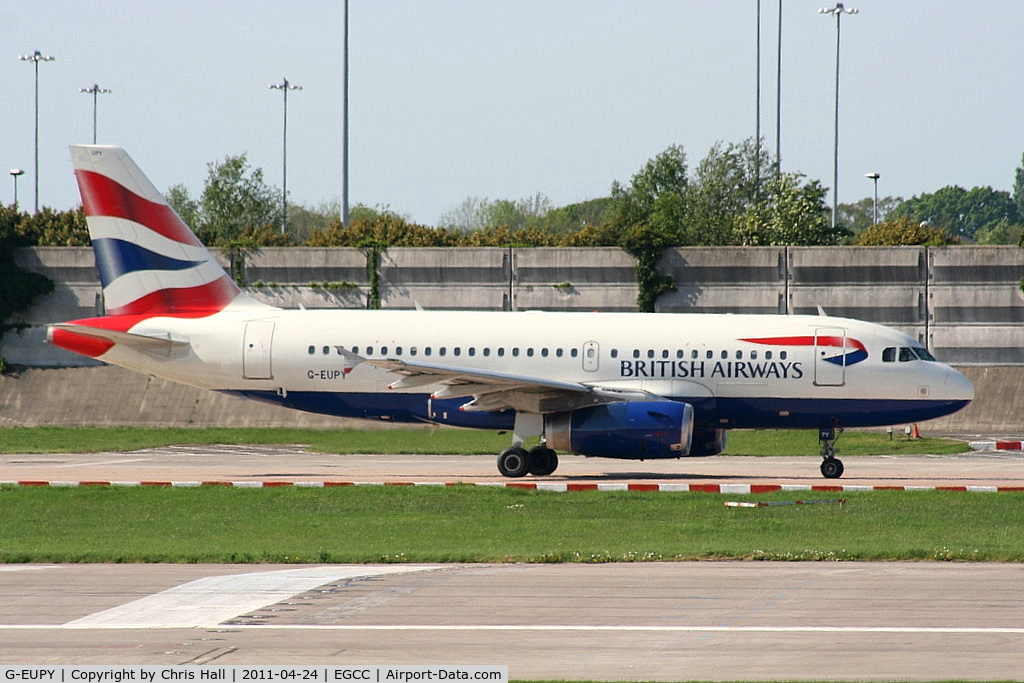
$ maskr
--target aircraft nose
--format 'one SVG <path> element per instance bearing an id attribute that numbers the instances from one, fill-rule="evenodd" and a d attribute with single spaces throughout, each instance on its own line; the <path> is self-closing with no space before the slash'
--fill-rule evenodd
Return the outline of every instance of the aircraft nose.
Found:
<path id="1" fill-rule="evenodd" d="M 948 368 L 944 379 L 943 386 L 945 392 L 948 398 L 968 401 L 973 400 L 975 393 L 974 387 L 971 381 L 964 375 L 958 371 L 952 368 Z"/>

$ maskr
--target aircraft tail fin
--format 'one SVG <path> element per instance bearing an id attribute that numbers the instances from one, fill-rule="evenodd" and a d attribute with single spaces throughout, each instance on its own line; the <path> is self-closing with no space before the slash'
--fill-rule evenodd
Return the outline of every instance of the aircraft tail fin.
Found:
<path id="1" fill-rule="evenodd" d="M 70 149 L 101 282 L 108 315 L 162 315 L 199 317 L 215 313 L 226 308 L 269 308 L 244 294 L 123 149 L 111 146 L 74 145 Z"/>

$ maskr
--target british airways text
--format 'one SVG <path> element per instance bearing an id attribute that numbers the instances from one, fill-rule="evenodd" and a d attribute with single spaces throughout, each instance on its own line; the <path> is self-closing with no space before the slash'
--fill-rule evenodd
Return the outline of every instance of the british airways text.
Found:
<path id="1" fill-rule="evenodd" d="M 666 360 L 621 360 L 620 365 L 620 376 L 624 378 L 704 378 L 753 379 L 769 378 L 784 379 L 801 379 L 804 374 L 802 362 L 766 361 L 761 362 L 749 361 L 717 361 L 712 364 L 708 361 Z"/>

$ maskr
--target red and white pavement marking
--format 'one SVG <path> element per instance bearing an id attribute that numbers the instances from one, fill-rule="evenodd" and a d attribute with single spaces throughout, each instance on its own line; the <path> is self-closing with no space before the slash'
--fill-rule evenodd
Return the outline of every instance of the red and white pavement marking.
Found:
<path id="1" fill-rule="evenodd" d="M 670 492 L 689 492 L 739 494 L 759 494 L 783 491 L 820 492 L 923 491 L 996 492 L 1024 492 L 1024 486 L 982 485 L 862 485 L 826 484 L 773 484 L 653 483 L 629 483 L 623 482 L 589 483 L 513 481 L 492 483 L 388 481 L 384 482 L 322 481 L 84 481 L 1 480 L 0 485 L 11 485 L 27 487 L 63 487 L 98 486 L 195 488 L 221 486 L 243 488 L 268 488 L 291 487 L 320 488 L 359 486 L 398 486 L 413 487 L 472 486 L 560 492 L 597 491 Z"/>
<path id="2" fill-rule="evenodd" d="M 1024 450 L 1024 441 L 1018 441 L 995 440 L 991 441 L 972 441 L 968 443 L 973 450 L 980 451 L 1019 451 Z"/>

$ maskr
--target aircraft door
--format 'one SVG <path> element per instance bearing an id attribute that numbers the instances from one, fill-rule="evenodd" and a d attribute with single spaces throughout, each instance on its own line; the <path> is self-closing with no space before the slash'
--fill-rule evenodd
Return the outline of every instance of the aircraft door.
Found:
<path id="1" fill-rule="evenodd" d="M 245 324 L 243 344 L 243 377 L 247 379 L 269 379 L 273 378 L 271 366 L 271 351 L 272 339 L 275 325 L 273 321 L 250 321 Z"/>
<path id="2" fill-rule="evenodd" d="M 815 335 L 814 384 L 818 386 L 841 386 L 845 384 L 846 344 L 846 328 L 831 327 L 829 328 L 816 328 Z"/>
<path id="3" fill-rule="evenodd" d="M 582 366 L 584 371 L 591 372 L 597 372 L 599 365 L 599 344 L 595 341 L 588 341 L 583 344 L 582 349 Z"/>

